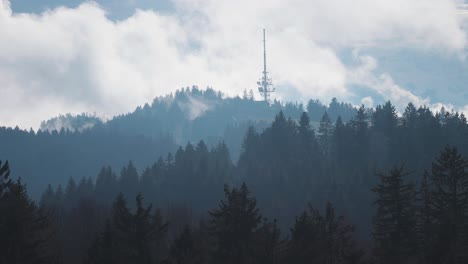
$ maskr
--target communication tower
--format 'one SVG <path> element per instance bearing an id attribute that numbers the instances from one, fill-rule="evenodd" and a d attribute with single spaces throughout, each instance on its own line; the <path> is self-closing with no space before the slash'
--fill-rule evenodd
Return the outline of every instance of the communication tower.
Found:
<path id="1" fill-rule="evenodd" d="M 258 90 L 259 92 L 262 96 L 265 102 L 269 102 L 269 98 L 271 93 L 275 92 L 275 88 L 272 85 L 271 77 L 270 79 L 268 76 L 266 61 L 266 46 L 265 29 L 263 29 L 263 38 L 264 58 L 264 67 L 261 79 L 257 82 L 258 86 Z"/>

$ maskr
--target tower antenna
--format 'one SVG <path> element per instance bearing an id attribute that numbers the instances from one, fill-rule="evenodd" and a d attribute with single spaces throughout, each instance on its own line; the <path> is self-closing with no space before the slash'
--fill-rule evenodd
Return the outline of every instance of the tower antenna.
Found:
<path id="1" fill-rule="evenodd" d="M 258 86 L 258 90 L 260 94 L 261 94 L 265 102 L 269 102 L 269 98 L 271 93 L 273 93 L 276 89 L 272 87 L 272 83 L 271 78 L 268 77 L 267 67 L 266 60 L 266 44 L 265 29 L 263 29 L 263 38 L 264 58 L 264 67 L 261 79 L 257 82 Z"/>

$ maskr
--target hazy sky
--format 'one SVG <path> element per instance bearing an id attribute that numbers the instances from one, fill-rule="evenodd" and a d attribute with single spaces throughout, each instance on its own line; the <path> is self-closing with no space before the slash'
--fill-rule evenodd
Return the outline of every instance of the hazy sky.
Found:
<path id="1" fill-rule="evenodd" d="M 130 111 L 159 95 L 164 95 L 182 87 L 197 85 L 202 88 L 209 86 L 231 95 L 241 94 L 244 89 L 255 89 L 262 69 L 261 30 L 266 27 L 269 70 L 277 90 L 276 99 L 304 101 L 315 97 L 327 102 L 333 97 L 356 104 L 364 103 L 370 106 L 391 99 L 401 110 L 410 100 L 418 105 L 425 104 L 435 108 L 448 104 L 458 110 L 468 109 L 468 79 L 466 15 L 460 8 L 460 1 L 448 0 L 271 0 L 267 1 L 243 0 L 167 0 L 161 1 L 139 0 L 103 0 L 98 2 L 71 0 L 0 0 L 0 121 L 0 125 L 38 128 L 40 121 L 62 113 L 95 112 L 99 115 L 109 116 Z"/>

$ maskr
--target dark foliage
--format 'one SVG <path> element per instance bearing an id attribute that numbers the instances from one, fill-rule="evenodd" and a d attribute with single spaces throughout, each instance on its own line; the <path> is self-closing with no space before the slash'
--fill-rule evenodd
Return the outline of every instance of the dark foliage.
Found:
<path id="1" fill-rule="evenodd" d="M 49 236 L 48 221 L 47 217 L 35 204 L 27 195 L 25 186 L 20 180 L 14 181 L 9 178 L 10 173 L 8 161 L 4 165 L 0 160 L 0 263 L 17 264 L 29 264 L 52 263 L 56 260 L 49 255 L 50 253 L 47 242 Z"/>
<path id="2" fill-rule="evenodd" d="M 380 182 L 373 190 L 377 196 L 375 203 L 377 210 L 374 218 L 372 235 L 375 243 L 375 254 L 380 263 L 413 263 L 416 256 L 416 193 L 414 185 L 405 183 L 404 180 L 408 174 L 404 170 L 404 166 L 396 167 L 391 170 L 389 175 L 379 174 Z"/>
<path id="3" fill-rule="evenodd" d="M 44 190 L 38 209 L 28 197 L 23 182 L 10 179 L 8 166 L 0 167 L 2 181 L 0 208 L 1 256 L 6 263 L 62 262 L 69 263 L 362 263 L 466 263 L 468 248 L 468 180 L 466 155 L 468 151 L 468 125 L 463 114 L 442 112 L 434 114 L 429 109 L 409 104 L 400 118 L 390 101 L 372 110 L 364 107 L 356 108 L 334 101 L 327 107 L 316 101 L 309 102 L 305 113 L 301 104 L 265 104 L 253 101 L 250 97 L 223 99 L 221 95 L 210 90 L 203 92 L 193 88 L 155 101 L 129 114 L 117 117 L 106 123 L 96 123 L 92 129 L 73 132 L 27 132 L 16 129 L 0 129 L 1 156 L 11 153 L 20 175 L 29 175 L 26 182 Z M 175 140 L 194 141 L 176 149 L 167 134 L 173 131 Z M 207 106 L 202 115 L 190 111 L 194 100 Z M 233 161 L 228 145 L 235 145 L 239 153 L 238 163 Z M 123 197 L 136 197 L 136 203 L 127 205 Z M 143 197 L 156 208 L 143 206 Z M 308 202 L 309 209 L 294 219 Z M 405 169 L 393 166 L 405 162 Z M 375 171 L 388 171 L 377 176 Z M 118 174 L 114 171 L 126 164 Z M 99 171 L 98 165 L 108 164 Z M 317 210 L 326 204 L 325 211 Z"/>
<path id="4" fill-rule="evenodd" d="M 211 89 L 201 90 L 195 87 L 178 90 L 173 94 L 153 99 L 152 103 L 136 108 L 133 112 L 117 116 L 106 122 L 102 121 L 94 115 L 83 114 L 75 116 L 67 114 L 42 122 L 40 130 L 36 132 L 4 127 L 0 127 L 0 159 L 9 159 L 10 163 L 16 167 L 16 175 L 20 175 L 28 183 L 30 195 L 34 198 L 38 198 L 41 191 L 45 189 L 48 183 L 55 185 L 66 183 L 66 179 L 73 177 L 77 179 L 92 176 L 103 165 L 109 165 L 114 168 L 120 168 L 131 159 L 137 167 L 147 166 L 159 157 L 176 150 L 178 145 L 203 140 L 209 148 L 215 147 L 222 140 L 230 149 L 232 160 L 238 160 L 242 140 L 250 125 L 262 131 L 280 110 L 297 120 L 304 111 L 304 105 L 297 103 L 281 103 L 276 101 L 271 105 L 246 98 L 225 98 L 222 94 Z M 312 101 L 308 104 L 312 112 L 316 108 L 330 111 L 331 119 L 335 120 L 335 115 L 341 115 L 345 121 L 354 116 L 355 110 L 350 104 L 339 103 L 335 98 L 328 107 L 317 101 Z M 319 120 L 313 113 L 310 118 L 315 122 Z M 41 177 L 36 177 L 36 169 L 42 172 Z"/>

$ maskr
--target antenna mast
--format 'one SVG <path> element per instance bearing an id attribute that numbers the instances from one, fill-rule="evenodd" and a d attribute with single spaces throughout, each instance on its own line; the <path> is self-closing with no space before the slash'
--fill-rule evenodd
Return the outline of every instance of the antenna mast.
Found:
<path id="1" fill-rule="evenodd" d="M 257 82 L 258 86 L 258 90 L 264 99 L 265 102 L 269 102 L 269 98 L 271 93 L 275 92 L 275 88 L 272 87 L 272 83 L 271 78 L 268 77 L 268 75 L 266 63 L 266 46 L 265 29 L 263 29 L 263 38 L 264 58 L 264 67 L 262 75 L 262 78 Z"/>

